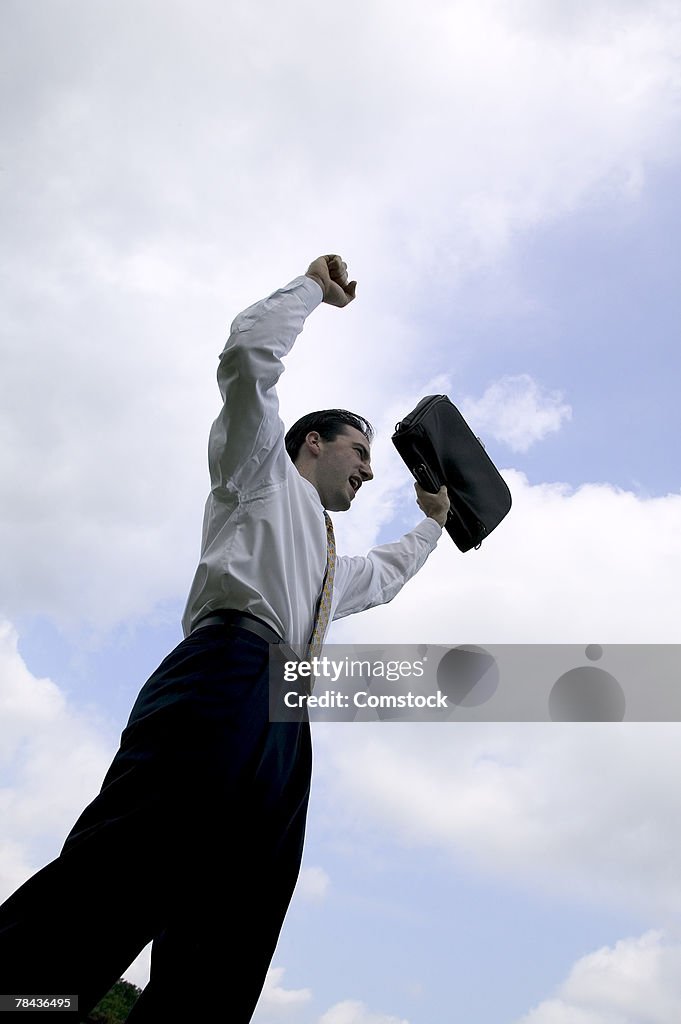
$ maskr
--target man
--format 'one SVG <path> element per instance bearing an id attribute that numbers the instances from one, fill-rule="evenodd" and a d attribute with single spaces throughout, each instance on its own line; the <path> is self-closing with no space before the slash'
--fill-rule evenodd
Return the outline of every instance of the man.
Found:
<path id="1" fill-rule="evenodd" d="M 211 430 L 209 445 L 211 491 L 205 509 L 202 552 L 183 618 L 184 639 L 142 687 L 100 793 L 77 820 L 58 858 L 31 878 L 0 909 L 0 993 L 78 994 L 80 1019 L 97 1003 L 152 938 L 151 979 L 128 1019 L 131 1023 L 221 1021 L 247 1024 L 256 1005 L 300 868 L 311 773 L 309 721 L 269 722 L 270 655 L 282 646 L 303 658 L 319 648 L 329 621 L 390 600 L 424 563 L 440 537 L 449 506 L 445 488 L 436 496 L 417 488 L 417 502 L 427 517 L 398 542 L 373 549 L 366 558 L 337 556 L 329 512 L 348 510 L 360 488 L 373 477 L 370 459 L 372 428 L 365 419 L 345 410 L 327 410 L 304 417 L 284 436 L 275 389 L 286 356 L 309 314 L 322 302 L 342 308 L 355 298 L 356 282 L 348 282 L 347 265 L 336 255 L 316 258 L 305 274 L 237 316 L 217 372 L 224 405 Z"/>

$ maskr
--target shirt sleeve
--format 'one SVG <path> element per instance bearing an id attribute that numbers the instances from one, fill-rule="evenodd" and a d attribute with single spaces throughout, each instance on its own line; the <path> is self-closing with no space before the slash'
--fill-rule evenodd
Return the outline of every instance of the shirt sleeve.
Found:
<path id="1" fill-rule="evenodd" d="M 279 406 L 275 387 L 284 369 L 282 361 L 303 329 L 306 317 L 322 302 L 322 288 L 308 276 L 301 276 L 239 314 L 231 325 L 230 336 L 220 357 L 217 377 L 223 404 L 221 411 L 211 428 L 209 440 L 209 465 L 212 492 L 217 493 L 254 492 L 285 477 L 287 456 L 284 445 L 284 426 L 279 416 Z"/>
<path id="2" fill-rule="evenodd" d="M 373 548 L 366 556 L 338 556 L 334 579 L 335 605 L 332 619 L 338 619 L 392 600 L 408 580 L 420 570 L 435 547 L 442 533 L 442 529 L 434 519 L 426 518 L 398 541 Z"/>

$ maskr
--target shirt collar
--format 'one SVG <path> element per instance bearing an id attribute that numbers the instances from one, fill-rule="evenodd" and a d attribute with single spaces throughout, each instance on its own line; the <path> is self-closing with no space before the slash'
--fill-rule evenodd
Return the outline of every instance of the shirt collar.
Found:
<path id="1" fill-rule="evenodd" d="M 308 494 L 313 500 L 315 504 L 319 509 L 323 514 L 324 508 L 317 490 L 313 484 L 299 473 L 297 469 L 295 471 Z"/>

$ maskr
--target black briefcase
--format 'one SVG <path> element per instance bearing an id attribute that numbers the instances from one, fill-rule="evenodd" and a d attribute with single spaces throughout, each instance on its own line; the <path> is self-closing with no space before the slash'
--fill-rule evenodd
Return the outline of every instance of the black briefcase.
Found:
<path id="1" fill-rule="evenodd" d="M 445 528 L 459 549 L 464 552 L 479 546 L 509 512 L 511 505 L 511 495 L 508 487 L 486 452 L 482 443 L 474 434 L 459 411 L 445 395 L 424 397 L 409 415 L 397 424 L 392 439 L 397 450 L 419 484 L 427 491 L 435 493 L 446 484 L 450 501 L 450 509 Z"/>

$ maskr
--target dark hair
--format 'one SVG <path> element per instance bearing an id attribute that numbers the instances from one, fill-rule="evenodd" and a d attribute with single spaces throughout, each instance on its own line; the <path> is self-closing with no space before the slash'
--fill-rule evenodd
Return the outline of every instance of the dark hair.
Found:
<path id="1" fill-rule="evenodd" d="M 372 425 L 363 417 L 343 409 L 331 409 L 318 411 L 307 414 L 294 423 L 285 436 L 285 446 L 291 460 L 295 463 L 306 436 L 310 431 L 317 431 L 324 441 L 334 441 L 343 431 L 345 426 L 350 426 L 360 431 L 370 444 L 374 439 L 374 431 Z"/>

